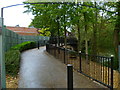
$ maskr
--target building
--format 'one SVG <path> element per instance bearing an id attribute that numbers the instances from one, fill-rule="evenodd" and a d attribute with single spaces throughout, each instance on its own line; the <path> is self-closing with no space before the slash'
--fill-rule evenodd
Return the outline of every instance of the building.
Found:
<path id="1" fill-rule="evenodd" d="M 35 36 L 39 34 L 38 31 L 38 29 L 37 28 L 33 28 L 23 27 L 15 26 L 17 27 L 7 26 L 6 28 L 20 35 L 30 35 Z"/>

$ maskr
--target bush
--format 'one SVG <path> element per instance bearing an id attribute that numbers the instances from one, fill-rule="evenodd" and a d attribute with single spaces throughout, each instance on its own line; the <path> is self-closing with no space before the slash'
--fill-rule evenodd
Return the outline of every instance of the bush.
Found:
<path id="1" fill-rule="evenodd" d="M 35 42 L 27 41 L 28 42 L 24 42 L 15 46 L 11 47 L 11 50 L 19 50 L 21 52 L 28 49 L 35 48 L 36 47 L 36 43 Z"/>
<path id="2" fill-rule="evenodd" d="M 20 54 L 19 50 L 9 50 L 11 51 L 7 51 L 5 54 L 5 60 L 6 70 L 6 74 L 13 75 L 14 76 L 15 74 L 16 76 L 19 71 L 19 66 L 20 58 Z"/>
<path id="3" fill-rule="evenodd" d="M 118 70 L 119 66 L 119 62 L 116 60 L 114 60 L 113 63 L 113 68 L 114 70 Z M 102 64 L 107 67 L 111 67 L 111 62 L 109 61 L 110 62 L 107 61 Z"/>
<path id="4" fill-rule="evenodd" d="M 5 60 L 6 70 L 6 74 L 13 75 L 11 76 L 16 76 L 17 75 L 19 71 L 20 61 L 20 52 L 22 52 L 22 51 L 36 47 L 36 43 L 34 42 L 29 41 L 22 43 L 12 47 L 10 50 L 5 53 Z"/>

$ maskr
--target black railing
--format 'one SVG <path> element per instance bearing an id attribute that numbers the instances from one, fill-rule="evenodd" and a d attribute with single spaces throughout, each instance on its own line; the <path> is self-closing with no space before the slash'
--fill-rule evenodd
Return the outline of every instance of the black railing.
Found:
<path id="1" fill-rule="evenodd" d="M 94 80 L 104 85 L 105 86 L 106 86 L 112 90 L 113 88 L 113 57 L 108 57 L 100 56 L 90 55 L 82 53 L 78 53 L 74 51 L 60 47 L 56 47 L 56 45 L 54 44 L 47 44 L 46 47 L 47 52 L 59 59 L 60 61 L 67 65 L 67 64 L 71 64 L 73 65 L 73 69 Z"/>

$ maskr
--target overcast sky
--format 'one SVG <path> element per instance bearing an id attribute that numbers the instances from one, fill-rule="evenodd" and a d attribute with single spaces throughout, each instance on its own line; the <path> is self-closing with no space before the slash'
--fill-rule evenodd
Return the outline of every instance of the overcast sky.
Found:
<path id="1" fill-rule="evenodd" d="M 33 17 L 31 13 L 30 14 L 24 13 L 23 12 L 27 9 L 23 7 L 25 6 L 14 6 L 16 7 L 5 8 L 4 11 L 4 25 L 9 26 L 13 26 L 20 25 L 22 27 L 28 27 L 29 23 L 30 25 L 31 20 Z M 27 0 L 0 0 L 0 8 L 3 7 L 4 7 L 16 4 L 23 4 L 21 3 Z M 0 14 L 1 16 L 1 11 Z"/>
<path id="2" fill-rule="evenodd" d="M 30 12 L 29 14 L 26 13 L 22 13 L 27 9 L 23 7 L 25 6 L 14 6 L 16 7 L 5 8 L 4 11 L 4 25 L 9 26 L 13 26 L 20 25 L 22 27 L 28 27 L 28 26 L 32 20 L 30 20 L 34 17 L 33 16 Z M 0 8 L 12 5 L 19 4 L 23 4 L 21 3 L 27 0 L 0 0 Z M 28 0 L 31 1 L 43 1 L 41 0 Z M 0 16 L 1 14 L 1 9 L 0 11 Z M 51 0 L 47 0 L 45 1 L 49 1 Z M 52 1 L 56 1 L 58 0 L 54 0 Z M 78 1 L 80 0 L 76 0 Z M 97 1 L 99 0 L 95 0 Z M 111 0 L 107 0 L 109 1 Z M 113 0 L 115 1 L 117 0 Z"/>

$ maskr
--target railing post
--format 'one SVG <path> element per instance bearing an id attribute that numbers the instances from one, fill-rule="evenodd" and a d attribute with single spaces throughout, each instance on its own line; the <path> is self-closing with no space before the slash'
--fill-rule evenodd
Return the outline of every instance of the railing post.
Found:
<path id="1" fill-rule="evenodd" d="M 50 44 L 48 44 L 48 51 L 50 54 Z"/>
<path id="2" fill-rule="evenodd" d="M 46 46 L 47 52 L 49 52 L 49 45 L 47 43 Z"/>
<path id="3" fill-rule="evenodd" d="M 59 58 L 60 52 L 59 47 L 58 45 L 58 60 Z"/>
<path id="4" fill-rule="evenodd" d="M 73 90 L 73 65 L 72 64 L 68 64 L 67 67 L 67 86 L 68 90 Z"/>
<path id="5" fill-rule="evenodd" d="M 39 40 L 38 42 L 38 50 L 39 48 Z"/>
<path id="6" fill-rule="evenodd" d="M 114 57 L 112 55 L 111 60 L 111 86 L 110 90 L 113 90 L 113 68 L 114 62 L 113 64 Z"/>
<path id="7" fill-rule="evenodd" d="M 56 52 L 56 47 L 54 45 L 53 48 L 53 53 L 54 57 L 56 57 L 56 53 L 55 50 Z"/>
<path id="8" fill-rule="evenodd" d="M 46 46 L 46 50 L 48 53 L 47 48 L 47 43 Z"/>
<path id="9" fill-rule="evenodd" d="M 56 57 L 57 45 L 55 43 L 55 47 L 54 51 L 55 57 Z"/>
<path id="10" fill-rule="evenodd" d="M 46 50 L 48 53 L 47 45 L 46 43 Z"/>
<path id="11" fill-rule="evenodd" d="M 65 65 L 66 57 L 66 49 L 64 47 L 64 63 Z"/>
<path id="12" fill-rule="evenodd" d="M 50 53 L 51 54 L 52 47 L 50 43 L 49 47 Z"/>
<path id="13" fill-rule="evenodd" d="M 79 72 L 82 72 L 81 65 L 81 52 L 79 52 Z"/>
<path id="14" fill-rule="evenodd" d="M 120 71 L 120 44 L 118 47 L 118 53 L 119 59 L 118 57 L 119 65 L 119 73 Z"/>

